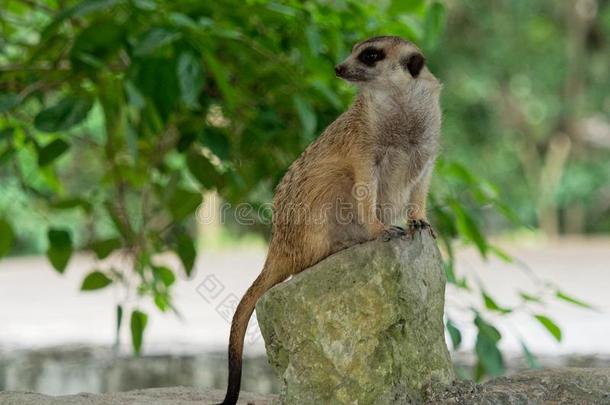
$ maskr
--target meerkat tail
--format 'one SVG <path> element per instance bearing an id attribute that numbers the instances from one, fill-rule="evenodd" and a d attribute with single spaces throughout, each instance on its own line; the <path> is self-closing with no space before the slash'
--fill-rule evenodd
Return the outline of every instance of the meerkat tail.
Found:
<path id="1" fill-rule="evenodd" d="M 240 390 L 242 369 L 242 359 L 244 340 L 247 327 L 250 318 L 254 310 L 257 301 L 264 293 L 272 287 L 285 279 L 285 277 L 279 277 L 278 272 L 272 271 L 266 266 L 250 287 L 242 298 L 237 307 L 231 324 L 230 337 L 228 352 L 228 365 L 229 371 L 227 392 L 221 405 L 236 405 Z"/>

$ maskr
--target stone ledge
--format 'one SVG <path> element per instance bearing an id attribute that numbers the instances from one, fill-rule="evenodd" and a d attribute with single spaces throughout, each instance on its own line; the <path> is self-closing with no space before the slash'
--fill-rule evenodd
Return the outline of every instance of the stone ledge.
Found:
<path id="1" fill-rule="evenodd" d="M 482 384 L 476 384 L 470 381 L 456 381 L 448 387 L 428 387 L 425 405 L 445 404 L 450 405 L 538 405 L 546 404 L 587 405 L 610 404 L 610 368 L 593 369 L 575 368 L 559 368 L 524 372 L 508 377 L 497 378 Z M 200 391 L 186 387 L 170 387 L 139 390 L 119 393 L 93 394 L 87 393 L 57 397 L 27 392 L 0 392 L 0 405 L 196 405 L 205 405 L 219 403 L 224 396 L 224 391 L 218 390 Z M 242 392 L 238 404 L 269 405 L 274 404 L 278 397 L 271 394 L 266 395 Z"/>
<path id="2" fill-rule="evenodd" d="M 224 397 L 224 391 L 218 390 L 199 391 L 188 387 L 168 387 L 166 388 L 155 388 L 116 393 L 93 394 L 85 393 L 63 396 L 50 396 L 28 392 L 0 392 L 0 405 L 204 405 L 220 403 Z M 242 392 L 238 404 L 243 405 L 251 404 L 260 405 L 271 405 L 277 396 Z"/>
<path id="3" fill-rule="evenodd" d="M 493 379 L 483 384 L 476 384 L 470 381 L 456 381 L 450 386 L 445 388 L 429 387 L 426 405 L 440 404 L 455 405 L 539 405 L 543 404 L 590 405 L 610 404 L 610 368 L 560 368 L 522 372 L 512 376 Z"/>

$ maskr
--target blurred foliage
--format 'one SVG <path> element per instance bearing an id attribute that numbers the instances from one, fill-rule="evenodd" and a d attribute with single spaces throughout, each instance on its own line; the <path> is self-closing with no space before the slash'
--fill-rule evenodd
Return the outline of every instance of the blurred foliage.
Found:
<path id="1" fill-rule="evenodd" d="M 426 1 L 311 1 L 225 0 L 220 2 L 129 0 L 5 0 L 0 20 L 1 37 L 0 64 L 0 255 L 45 247 L 52 266 L 63 273 L 75 249 L 93 250 L 100 262 L 82 282 L 83 292 L 121 284 L 128 294 L 117 306 L 117 331 L 123 326 L 124 310 L 129 308 L 133 348 L 139 353 L 149 317 L 129 300 L 151 299 L 161 311 L 175 311 L 170 290 L 177 276 L 190 277 L 197 253 L 195 215 L 205 191 L 216 190 L 228 203 L 248 203 L 257 208 L 271 199 L 273 188 L 294 158 L 349 104 L 355 90 L 334 78 L 333 66 L 348 55 L 352 44 L 369 36 L 388 33 L 416 41 L 429 56 L 431 67 L 445 83 L 446 144 L 430 197 L 431 215 L 447 258 L 446 269 L 449 282 L 484 303 L 486 313 L 465 307 L 477 329 L 476 354 L 479 359 L 475 377 L 502 374 L 504 367 L 498 344 L 502 336 L 486 316 L 528 311 L 530 303 L 539 303 L 544 297 L 522 293 L 523 306 L 503 308 L 476 281 L 460 276 L 453 263 L 455 242 L 474 246 L 484 258 L 493 255 L 510 262 L 511 258 L 487 240 L 485 227 L 503 217 L 503 224 L 535 223 L 528 202 L 523 175 L 512 139 L 533 137 L 544 152 L 546 124 L 539 123 L 539 108 L 554 108 L 552 116 L 565 113 L 554 99 L 553 75 L 561 61 L 552 59 L 559 51 L 547 41 L 552 24 L 544 18 L 523 31 L 533 30 L 540 62 L 527 59 L 529 38 L 510 38 L 522 56 L 507 58 L 507 52 L 515 52 L 506 39 L 508 26 L 498 21 L 512 2 L 499 2 L 498 11 L 479 13 L 483 5 L 453 5 L 449 12 L 442 3 Z M 533 110 L 528 116 L 540 126 L 508 130 L 495 108 L 501 90 L 523 93 L 525 87 Z M 574 159 L 553 195 L 570 205 L 571 186 L 583 194 L 599 191 L 600 181 Z M 117 250 L 134 271 L 126 272 L 112 268 L 104 259 Z M 560 330 L 546 315 L 530 312 L 555 338 L 561 339 Z M 173 251 L 183 265 L 181 270 L 165 267 L 158 254 Z M 564 294 L 551 284 L 539 283 L 556 298 L 582 306 L 588 305 Z M 446 327 L 456 349 L 462 343 L 459 325 L 448 318 Z M 540 6 L 521 1 L 520 12 L 538 13 Z M 499 180 L 501 188 L 472 173 L 483 173 Z M 549 87 L 524 77 L 539 74 L 550 83 Z M 442 36 L 449 14 L 449 29 L 466 34 Z M 536 363 L 524 342 L 524 352 L 532 366 Z M 594 164 L 601 180 L 605 169 Z M 45 229 L 45 242 L 35 239 Z"/>
<path id="2" fill-rule="evenodd" d="M 446 30 L 451 34 L 444 36 L 439 48 L 428 57 L 444 83 L 443 105 L 445 110 L 444 142 L 446 158 L 466 163 L 474 173 L 484 173 L 503 191 L 502 198 L 529 225 L 541 227 L 546 234 L 610 232 L 610 81 L 610 3 L 606 0 L 527 1 L 499 0 L 490 5 L 484 2 L 451 2 Z"/>

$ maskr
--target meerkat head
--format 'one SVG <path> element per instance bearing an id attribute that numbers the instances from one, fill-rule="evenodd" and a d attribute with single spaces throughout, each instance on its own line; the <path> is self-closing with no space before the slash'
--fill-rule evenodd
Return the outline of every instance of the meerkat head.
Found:
<path id="1" fill-rule="evenodd" d="M 403 86 L 418 81 L 431 82 L 438 86 L 438 82 L 428 69 L 422 52 L 413 44 L 397 36 L 381 36 L 371 38 L 356 44 L 352 49 L 351 55 L 343 62 L 334 68 L 337 76 L 349 82 L 354 83 L 362 87 L 374 86 L 389 87 Z"/>

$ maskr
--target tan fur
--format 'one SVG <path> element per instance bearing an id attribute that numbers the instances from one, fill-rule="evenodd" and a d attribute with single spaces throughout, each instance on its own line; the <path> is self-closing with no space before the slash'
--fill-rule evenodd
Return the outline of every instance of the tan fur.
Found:
<path id="1" fill-rule="evenodd" d="M 355 46 L 350 57 L 342 64 L 349 71 L 363 69 L 356 56 L 365 47 L 373 45 L 385 50 L 386 58 L 365 71 L 373 77 L 365 82 L 358 82 L 360 90 L 352 106 L 327 128 L 317 140 L 310 145 L 290 167 L 276 189 L 272 233 L 267 260 L 262 272 L 240 303 L 232 323 L 229 350 L 229 386 L 224 404 L 235 404 L 239 390 L 243 343 L 246 327 L 256 302 L 265 291 L 292 275 L 304 270 L 338 250 L 379 237 L 392 225 L 403 225 L 407 219 L 425 220 L 425 204 L 429 181 L 438 147 L 441 118 L 439 103 L 440 84 L 426 67 L 414 79 L 399 63 L 401 57 L 420 51 L 412 44 L 396 37 L 381 37 L 368 40 Z"/>

